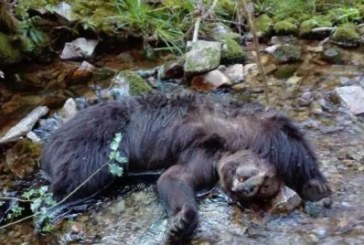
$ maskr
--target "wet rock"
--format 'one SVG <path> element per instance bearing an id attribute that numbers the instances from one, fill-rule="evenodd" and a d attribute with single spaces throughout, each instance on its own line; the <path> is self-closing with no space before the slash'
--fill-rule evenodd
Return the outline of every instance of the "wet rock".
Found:
<path id="1" fill-rule="evenodd" d="M 32 111 L 23 119 L 6 133 L 1 139 L 0 137 L 0 144 L 16 141 L 18 139 L 22 136 L 26 135 L 33 127 L 38 120 L 43 116 L 47 114 L 49 110 L 47 107 L 43 106 L 38 106 Z"/>
<path id="2" fill-rule="evenodd" d="M 310 110 L 313 114 L 319 115 L 322 115 L 323 113 L 323 111 L 321 106 L 317 101 L 314 101 L 311 103 Z"/>
<path id="3" fill-rule="evenodd" d="M 179 59 L 181 60 L 174 61 L 167 64 L 166 65 L 161 75 L 161 78 L 164 79 L 168 79 L 179 78 L 183 77 L 184 73 L 184 66 L 183 68 L 184 59 Z"/>
<path id="4" fill-rule="evenodd" d="M 354 115 L 358 115 L 364 113 L 364 89 L 358 86 L 346 86 L 344 87 L 339 87 L 335 89 L 336 92 L 340 98 L 347 106 Z"/>
<path id="5" fill-rule="evenodd" d="M 298 99 L 298 104 L 301 106 L 309 106 L 312 101 L 313 101 L 313 97 L 311 92 L 308 91 L 303 93 L 302 94 Z"/>
<path id="6" fill-rule="evenodd" d="M 277 62 L 281 64 L 291 62 L 296 62 L 300 60 L 302 54 L 301 47 L 296 45 L 289 44 L 286 44 L 282 45 L 274 45 L 266 48 L 265 51 L 273 56 L 273 57 L 276 61 Z"/>
<path id="7" fill-rule="evenodd" d="M 320 53 L 324 51 L 324 47 L 321 45 L 317 45 L 319 46 L 307 46 L 306 49 L 307 51 L 315 53 Z"/>
<path id="8" fill-rule="evenodd" d="M 220 66 L 218 69 L 226 75 L 234 85 L 235 84 L 242 82 L 244 79 L 244 68 L 242 64 L 234 64 L 236 65 L 224 66 Z"/>
<path id="9" fill-rule="evenodd" d="M 289 78 L 286 82 L 287 85 L 291 86 L 295 86 L 299 85 L 300 81 L 304 78 L 297 76 L 293 76 Z"/>
<path id="10" fill-rule="evenodd" d="M 288 213 L 293 211 L 295 209 L 301 204 L 302 200 L 297 193 L 288 187 L 287 186 L 283 186 L 278 194 L 271 202 L 272 208 L 271 206 L 270 212 L 274 214 Z"/>
<path id="11" fill-rule="evenodd" d="M 360 36 L 357 30 L 355 25 L 351 23 L 346 23 L 336 27 L 330 39 L 331 42 L 340 46 L 347 47 L 357 47 L 360 43 Z"/>
<path id="12" fill-rule="evenodd" d="M 77 105 L 74 99 L 70 98 L 68 99 L 67 99 L 63 107 L 59 112 L 61 116 L 62 117 L 64 122 L 67 121 L 73 117 L 77 112 Z"/>
<path id="13" fill-rule="evenodd" d="M 119 100 L 126 96 L 132 95 L 136 95 L 149 92 L 153 89 L 147 84 L 145 80 L 140 76 L 136 73 L 132 71 L 120 71 L 111 81 L 112 88 L 102 91 L 101 94 L 102 99 L 110 99 Z"/>
<path id="14" fill-rule="evenodd" d="M 37 143 L 38 144 L 42 143 L 42 140 L 33 132 L 31 131 L 27 133 L 26 137 L 32 141 L 33 143 Z"/>
<path id="15" fill-rule="evenodd" d="M 77 38 L 77 39 L 71 42 L 65 44 L 65 46 L 61 54 L 60 58 L 64 60 L 69 60 L 86 59 L 92 57 L 94 53 L 94 51 L 99 41 L 95 40 L 88 40 L 85 38 Z"/>
<path id="16" fill-rule="evenodd" d="M 191 75 L 193 74 L 207 72 L 216 68 L 217 68 L 220 63 L 221 55 L 222 44 L 220 42 L 216 42 L 199 40 L 200 41 L 191 42 L 191 49 L 186 55 L 186 60 L 184 66 L 184 71 Z"/>
<path id="17" fill-rule="evenodd" d="M 73 16 L 72 10 L 72 6 L 69 4 L 65 2 L 61 2 L 54 7 L 54 11 L 58 16 L 59 17 L 66 20 L 68 22 L 72 22 L 76 20 Z"/>
<path id="18" fill-rule="evenodd" d="M 322 59 L 332 64 L 338 64 L 343 63 L 342 60 L 342 55 L 339 49 L 335 48 L 330 48 L 326 50 L 325 50 L 322 55 Z"/>
<path id="19" fill-rule="evenodd" d="M 201 91 L 212 91 L 222 86 L 227 85 L 231 85 L 231 81 L 230 80 L 225 74 L 218 70 L 214 70 L 202 75 L 196 76 L 192 79 L 191 83 L 191 87 L 196 90 Z"/>
<path id="20" fill-rule="evenodd" d="M 113 205 L 109 207 L 111 213 L 115 215 L 119 215 L 124 212 L 126 207 L 125 202 L 125 200 L 122 199 L 118 200 L 119 201 L 113 203 Z"/>
<path id="21" fill-rule="evenodd" d="M 17 177 L 21 179 L 27 176 L 34 171 L 40 156 L 41 152 L 41 146 L 30 141 L 31 140 L 23 139 L 18 142 L 11 148 L 5 153 L 5 157 L 7 165 L 10 169 Z"/>
<path id="22" fill-rule="evenodd" d="M 77 83 L 89 79 L 92 75 L 96 68 L 91 64 L 86 61 L 83 61 L 79 67 L 77 69 L 71 76 L 70 80 L 73 81 L 77 81 Z"/>

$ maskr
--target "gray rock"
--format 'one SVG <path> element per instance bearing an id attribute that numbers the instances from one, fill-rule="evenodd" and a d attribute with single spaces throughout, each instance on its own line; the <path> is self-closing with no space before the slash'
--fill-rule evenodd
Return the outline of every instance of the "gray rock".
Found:
<path id="1" fill-rule="evenodd" d="M 330 48 L 328 49 L 327 49 L 323 52 L 322 57 L 324 60 L 332 64 L 338 64 L 342 63 L 342 55 L 340 50 L 336 48 Z"/>
<path id="2" fill-rule="evenodd" d="M 94 51 L 99 41 L 95 40 L 88 40 L 84 38 L 78 38 L 73 41 L 65 44 L 65 46 L 61 54 L 60 58 L 64 60 L 70 60 L 88 58 L 92 57 L 94 53 Z"/>
<path id="3" fill-rule="evenodd" d="M 284 187 L 281 187 L 280 191 L 276 197 L 271 201 L 272 207 L 270 210 L 271 213 L 277 214 L 284 213 L 288 213 L 292 211 L 298 207 L 301 204 L 302 200 L 297 193 L 288 187 L 286 186 L 282 186 Z"/>
<path id="4" fill-rule="evenodd" d="M 228 37 L 233 39 L 236 41 L 241 41 L 239 40 L 243 37 L 241 35 L 232 31 L 229 27 L 224 24 L 220 22 L 219 22 L 215 24 L 214 24 L 211 30 L 208 34 L 213 40 L 218 41 L 222 41 L 226 38 Z"/>
<path id="5" fill-rule="evenodd" d="M 221 55 L 222 44 L 220 42 L 206 41 L 200 40 L 191 43 L 191 49 L 186 55 L 186 60 L 184 65 L 184 69 L 186 73 L 191 74 L 207 72 L 217 68 L 220 63 Z"/>
<path id="6" fill-rule="evenodd" d="M 65 2 L 62 2 L 55 6 L 54 10 L 57 15 L 69 22 L 71 22 L 75 20 L 75 19 L 72 15 L 72 6 L 69 4 Z"/>
<path id="7" fill-rule="evenodd" d="M 343 87 L 339 87 L 335 89 L 336 92 L 340 98 L 347 106 L 354 115 L 358 115 L 364 113 L 364 90 L 362 87 L 358 86 L 347 86 Z"/>
<path id="8" fill-rule="evenodd" d="M 17 124 L 13 127 L 1 138 L 0 139 L 0 144 L 2 144 L 15 141 L 19 139 L 21 137 L 25 135 L 30 131 L 31 131 L 36 122 L 43 116 L 47 114 L 49 110 L 46 106 L 38 106 L 32 111 L 23 119 Z"/>
<path id="9" fill-rule="evenodd" d="M 302 51 L 300 46 L 296 45 L 289 44 L 285 44 L 283 45 L 274 45 L 266 48 L 265 51 L 273 56 L 274 59 L 279 63 L 297 62 L 301 59 Z"/>
<path id="10" fill-rule="evenodd" d="M 26 136 L 26 137 L 32 141 L 34 143 L 40 144 L 42 141 L 34 132 L 31 131 L 27 133 Z"/>
<path id="11" fill-rule="evenodd" d="M 64 103 L 64 104 L 63 108 L 60 110 L 60 114 L 63 119 L 64 122 L 67 121 L 73 117 L 77 112 L 77 105 L 74 99 L 70 98 Z"/>
<path id="12" fill-rule="evenodd" d="M 244 68 L 242 64 L 234 64 L 236 65 L 231 65 L 226 67 L 224 66 L 220 66 L 219 69 L 222 72 L 230 79 L 233 84 L 236 84 L 242 82 L 244 79 Z"/>

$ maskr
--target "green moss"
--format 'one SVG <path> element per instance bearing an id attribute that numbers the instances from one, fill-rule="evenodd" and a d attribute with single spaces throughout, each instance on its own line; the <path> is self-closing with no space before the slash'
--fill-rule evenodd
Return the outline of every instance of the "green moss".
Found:
<path id="1" fill-rule="evenodd" d="M 360 36 L 356 29 L 356 27 L 354 24 L 350 23 L 346 23 L 339 26 L 336 29 L 332 36 L 332 41 L 337 42 L 343 42 L 341 43 L 350 42 L 359 42 L 360 40 Z"/>
<path id="2" fill-rule="evenodd" d="M 130 90 L 130 94 L 134 96 L 135 95 L 137 95 L 147 93 L 151 91 L 152 89 L 149 84 L 147 84 L 145 80 L 137 74 L 135 72 L 129 71 L 121 71 L 118 76 L 122 76 L 128 81 Z"/>
<path id="3" fill-rule="evenodd" d="M 21 41 L 14 41 L 13 42 L 12 37 L 0 32 L 0 65 L 8 65 L 16 63 L 21 61 L 22 57 L 21 48 Z"/>
<path id="4" fill-rule="evenodd" d="M 290 22 L 287 18 L 287 20 L 280 21 L 274 24 L 273 28 L 276 33 L 279 34 L 293 34 L 297 32 L 298 28 L 297 24 Z M 292 19 L 291 17 L 290 19 Z"/>
<path id="5" fill-rule="evenodd" d="M 221 54 L 221 63 L 228 64 L 238 63 L 242 63 L 245 59 L 246 54 L 245 53 L 240 45 L 234 40 L 230 38 L 225 38 L 224 43 L 224 45 Z"/>
<path id="6" fill-rule="evenodd" d="M 196 42 L 192 42 L 191 52 L 190 50 L 186 55 L 186 60 L 184 65 L 184 69 L 186 73 L 206 72 L 215 68 L 220 64 L 221 58 L 221 54 L 220 43 L 211 43 L 208 41 L 203 41 L 201 40 Z"/>
<path id="7" fill-rule="evenodd" d="M 272 20 L 268 15 L 264 14 L 260 16 L 256 19 L 256 29 L 258 33 L 259 33 L 263 36 L 269 35 L 272 29 Z"/>
<path id="8" fill-rule="evenodd" d="M 300 36 L 305 37 L 311 35 L 312 29 L 319 27 L 330 27 L 332 26 L 332 22 L 330 21 L 325 17 L 315 17 L 310 19 L 309 19 L 302 22 L 300 26 L 299 31 Z"/>

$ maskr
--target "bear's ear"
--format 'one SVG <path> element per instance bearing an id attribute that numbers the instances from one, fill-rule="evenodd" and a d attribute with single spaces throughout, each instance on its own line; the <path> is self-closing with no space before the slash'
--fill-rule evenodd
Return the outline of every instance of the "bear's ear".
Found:
<path id="1" fill-rule="evenodd" d="M 217 134 L 213 133 L 213 134 L 207 136 L 203 138 L 200 142 L 200 146 L 204 148 L 214 152 L 218 150 L 225 149 L 226 142 L 225 141 L 222 137 Z"/>

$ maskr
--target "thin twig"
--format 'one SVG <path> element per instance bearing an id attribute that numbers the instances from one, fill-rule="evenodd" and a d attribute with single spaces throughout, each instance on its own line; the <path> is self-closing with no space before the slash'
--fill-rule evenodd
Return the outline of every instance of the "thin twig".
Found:
<path id="1" fill-rule="evenodd" d="M 33 202 L 31 200 L 27 200 L 14 197 L 4 197 L 0 196 L 0 200 L 12 200 L 22 202 Z"/>
<path id="2" fill-rule="evenodd" d="M 250 29 L 253 35 L 254 48 L 256 52 L 256 60 L 260 73 L 261 73 L 264 85 L 264 89 L 266 106 L 270 106 L 269 99 L 268 82 L 267 77 L 262 64 L 261 59 L 259 48 L 259 43 L 257 34 L 253 19 L 255 18 L 251 15 L 251 11 L 249 11 L 247 0 L 241 0 L 242 4 L 243 4 L 243 8 L 245 11 Z"/>
<path id="3" fill-rule="evenodd" d="M 219 0 L 214 0 L 214 1 L 210 7 L 206 12 L 204 15 L 197 17 L 194 27 L 194 29 L 192 41 L 194 42 L 198 40 L 198 34 L 200 26 L 201 21 L 205 20 L 211 12 L 212 12 L 216 5 L 218 1 Z"/>

